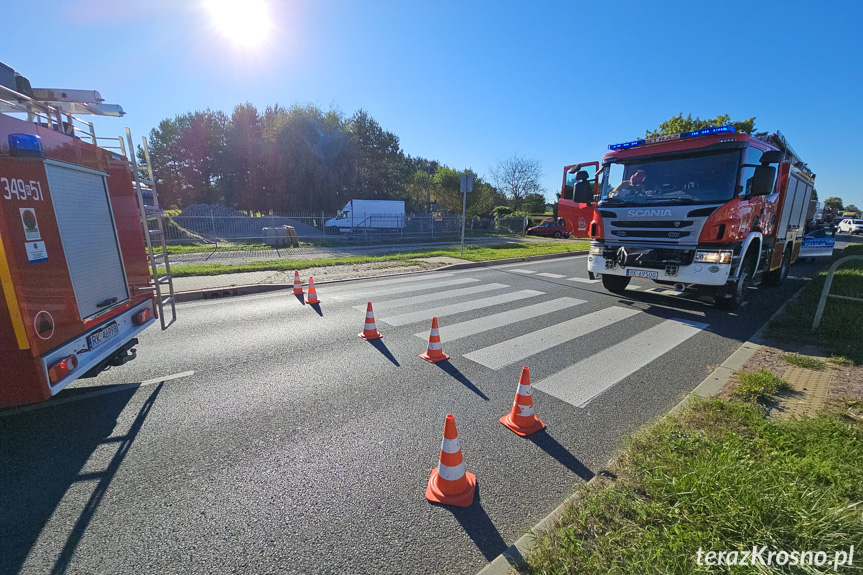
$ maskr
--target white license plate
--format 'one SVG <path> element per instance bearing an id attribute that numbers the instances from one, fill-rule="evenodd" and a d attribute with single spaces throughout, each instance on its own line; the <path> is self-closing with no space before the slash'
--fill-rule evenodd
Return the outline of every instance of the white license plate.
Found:
<path id="1" fill-rule="evenodd" d="M 100 330 L 91 334 L 87 338 L 88 348 L 92 350 L 102 345 L 119 334 L 119 327 L 117 322 L 112 322 Z"/>
<path id="2" fill-rule="evenodd" d="M 655 280 L 658 279 L 658 272 L 654 271 L 636 270 L 628 269 L 626 271 L 626 275 L 632 277 L 638 277 L 651 279 Z"/>

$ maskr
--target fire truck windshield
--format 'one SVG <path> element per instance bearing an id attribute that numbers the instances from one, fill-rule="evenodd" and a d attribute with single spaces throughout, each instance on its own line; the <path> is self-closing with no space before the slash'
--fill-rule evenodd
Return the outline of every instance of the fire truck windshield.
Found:
<path id="1" fill-rule="evenodd" d="M 609 206 L 616 205 L 655 205 L 696 204 L 722 202 L 733 199 L 741 153 L 735 150 L 705 155 L 656 159 L 644 158 L 622 164 L 614 163 L 606 167 L 601 196 L 601 204 Z"/>

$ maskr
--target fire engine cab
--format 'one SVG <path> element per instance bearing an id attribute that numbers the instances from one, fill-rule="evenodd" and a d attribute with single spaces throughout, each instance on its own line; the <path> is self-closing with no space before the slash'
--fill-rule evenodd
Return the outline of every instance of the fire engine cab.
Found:
<path id="1" fill-rule="evenodd" d="M 573 165 L 565 174 L 576 171 L 571 201 L 559 203 L 559 214 L 566 218 L 590 219 L 588 234 L 592 241 L 588 258 L 588 272 L 601 277 L 604 288 L 614 293 L 622 293 L 633 278 L 644 278 L 673 287 L 676 291 L 695 290 L 711 294 L 717 307 L 733 309 L 743 304 L 749 287 L 764 283 L 777 285 L 783 282 L 800 252 L 815 176 L 779 132 L 759 137 L 735 132 L 734 126 L 722 126 L 680 134 L 611 145 L 600 166 L 597 162 Z M 591 190 L 598 192 L 595 199 L 589 197 Z M 579 183 L 584 190 L 579 198 Z"/>
<path id="2" fill-rule="evenodd" d="M 122 107 L 105 103 L 97 91 L 32 88 L 26 78 L 0 62 L 0 366 L 0 407 L 12 407 L 46 400 L 80 377 L 90 377 L 134 358 L 138 334 L 159 319 L 164 330 L 177 318 L 161 215 L 146 212 L 141 192 L 145 185 L 155 189 L 145 140 L 142 146 L 146 164 L 138 167 L 130 134 L 127 128 L 125 138 L 97 138 L 93 124 L 80 118 L 85 115 L 123 116 Z"/>

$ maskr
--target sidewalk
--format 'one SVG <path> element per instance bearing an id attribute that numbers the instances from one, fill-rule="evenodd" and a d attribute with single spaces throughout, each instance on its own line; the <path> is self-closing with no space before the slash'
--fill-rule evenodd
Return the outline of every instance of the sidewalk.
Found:
<path id="1" fill-rule="evenodd" d="M 413 261 L 409 263 L 398 260 L 366 263 L 315 267 L 302 269 L 301 276 L 305 284 L 309 277 L 314 277 L 317 283 L 393 275 L 431 270 L 450 265 L 462 263 L 474 263 L 455 258 L 443 257 L 432 257 Z M 212 290 L 236 288 L 242 286 L 275 286 L 292 287 L 294 275 L 292 271 L 257 271 L 207 276 L 195 276 L 174 278 L 174 292 L 180 295 Z"/>

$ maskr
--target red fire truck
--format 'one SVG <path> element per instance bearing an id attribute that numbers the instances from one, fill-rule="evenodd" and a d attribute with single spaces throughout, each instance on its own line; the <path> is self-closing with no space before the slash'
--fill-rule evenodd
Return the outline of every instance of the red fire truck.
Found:
<path id="1" fill-rule="evenodd" d="M 749 287 L 765 283 L 777 285 L 783 282 L 799 253 L 815 177 L 779 132 L 761 137 L 739 133 L 731 126 L 721 126 L 687 133 L 611 145 L 600 166 L 596 163 L 578 164 L 565 170 L 565 178 L 573 171 L 573 200 L 559 204 L 559 214 L 569 221 L 590 220 L 588 234 L 591 239 L 588 267 L 590 274 L 601 276 L 603 286 L 611 292 L 622 293 L 633 277 L 649 279 L 680 291 L 695 290 L 711 294 L 717 307 L 733 310 L 744 302 Z M 587 196 L 590 190 L 596 194 L 597 203 Z M 583 169 L 585 165 L 596 170 L 593 174 Z M 582 196 L 577 195 L 581 182 Z"/>
<path id="2" fill-rule="evenodd" d="M 153 180 L 148 156 L 145 166 L 137 166 L 129 129 L 124 138 L 97 138 L 92 123 L 80 119 L 82 115 L 123 116 L 122 107 L 105 103 L 97 91 L 34 89 L 26 78 L 0 62 L 0 310 L 0 407 L 12 407 L 46 400 L 80 377 L 91 377 L 112 366 L 119 366 L 135 357 L 136 335 L 159 319 L 164 329 L 176 319 L 172 286 L 161 218 L 158 214 L 146 215 L 140 189 Z M 162 247 L 162 253 L 154 253 L 154 245 Z"/>

